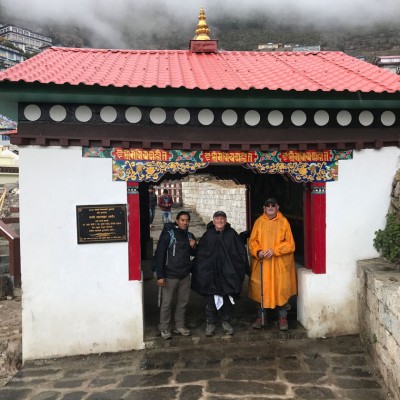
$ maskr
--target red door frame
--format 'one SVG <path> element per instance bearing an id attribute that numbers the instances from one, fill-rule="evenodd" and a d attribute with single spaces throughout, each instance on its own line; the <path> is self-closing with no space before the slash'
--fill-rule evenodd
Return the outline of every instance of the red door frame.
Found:
<path id="1" fill-rule="evenodd" d="M 139 184 L 136 182 L 127 182 L 127 192 L 128 214 L 128 246 L 129 280 L 141 280 L 141 272 L 140 268 L 141 262 L 140 227 L 140 215 L 139 192 Z"/>
<path id="2" fill-rule="evenodd" d="M 304 229 L 304 263 L 306 268 L 310 269 L 316 274 L 326 274 L 326 183 L 306 183 L 303 197 Z M 141 280 L 140 262 L 141 260 L 140 235 L 140 221 L 139 184 L 136 182 L 127 182 L 128 223 L 129 269 L 129 280 Z"/>
<path id="3" fill-rule="evenodd" d="M 316 274 L 326 274 L 326 183 L 307 183 L 305 189 L 303 196 L 304 218 L 304 237 L 305 255 L 304 259 L 305 267 L 312 270 Z"/>

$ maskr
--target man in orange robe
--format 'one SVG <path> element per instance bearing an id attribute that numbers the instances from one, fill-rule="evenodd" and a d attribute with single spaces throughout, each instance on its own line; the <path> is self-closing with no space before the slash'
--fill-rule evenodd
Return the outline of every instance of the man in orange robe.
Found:
<path id="1" fill-rule="evenodd" d="M 261 303 L 261 287 L 260 262 L 262 262 L 263 284 L 263 308 L 277 309 L 279 314 L 279 324 L 280 330 L 288 330 L 287 316 L 288 302 L 290 297 L 297 293 L 297 285 L 294 258 L 295 244 L 289 222 L 279 210 L 279 206 L 276 198 L 268 198 L 263 205 L 264 212 L 256 221 L 252 230 L 249 242 L 250 253 L 252 257 L 251 268 L 251 274 L 249 282 L 249 297 L 256 302 Z M 252 328 L 261 328 L 262 324 L 261 313 L 261 306 L 260 308 L 259 315 Z"/>

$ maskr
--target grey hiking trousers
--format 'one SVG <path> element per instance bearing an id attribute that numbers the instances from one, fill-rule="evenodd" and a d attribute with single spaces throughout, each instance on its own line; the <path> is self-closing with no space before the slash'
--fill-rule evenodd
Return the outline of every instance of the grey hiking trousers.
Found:
<path id="1" fill-rule="evenodd" d="M 171 316 L 174 299 L 176 298 L 175 305 L 175 316 L 174 314 L 175 329 L 181 328 L 185 328 L 185 314 L 189 299 L 191 287 L 191 277 L 190 274 L 182 279 L 177 279 L 165 278 L 165 287 L 162 287 L 162 298 L 160 310 L 160 321 L 159 328 L 160 332 L 166 329 L 171 329 Z"/>

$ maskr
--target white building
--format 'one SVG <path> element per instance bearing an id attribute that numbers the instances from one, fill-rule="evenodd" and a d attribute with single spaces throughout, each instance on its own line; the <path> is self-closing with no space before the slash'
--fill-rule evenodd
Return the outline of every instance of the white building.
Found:
<path id="1" fill-rule="evenodd" d="M 4 38 L 25 52 L 36 52 L 40 51 L 44 48 L 48 47 L 52 45 L 52 39 L 42 34 L 34 32 L 24 28 L 13 25 L 5 25 L 0 28 L 0 37 Z"/>
<path id="2" fill-rule="evenodd" d="M 25 60 L 25 56 L 23 54 L 20 50 L 14 49 L 11 48 L 0 44 L 0 62 L 1 60 L 0 70 L 4 70 Z"/>
<path id="3" fill-rule="evenodd" d="M 287 183 L 281 194 L 284 203 L 289 203 L 300 193 L 300 235 L 304 243 L 295 249 L 303 255 L 302 267 L 298 271 L 298 319 L 311 338 L 358 333 L 356 260 L 378 256 L 373 244 L 374 232 L 384 227 L 392 180 L 400 161 L 400 82 L 395 75 L 339 52 L 240 52 L 218 51 L 216 40 L 191 40 L 190 50 L 114 50 L 51 48 L 15 67 L 0 73 L 0 106 L 7 105 L 18 120 L 18 134 L 11 139 L 20 148 L 20 220 L 23 320 L 23 358 L 27 359 L 139 349 L 145 346 L 143 304 L 142 257 L 149 234 L 147 189 L 149 182 L 160 182 L 166 172 L 175 175 L 204 171 L 212 165 L 217 176 L 226 178 L 228 168 L 248 180 L 254 199 L 259 201 L 254 177 L 277 177 Z M 82 210 L 86 210 L 95 221 L 97 213 L 110 216 L 108 224 L 80 223 Z M 44 220 L 46 228 L 37 233 Z M 117 231 L 115 221 L 124 229 Z"/>
<path id="4" fill-rule="evenodd" d="M 400 56 L 376 56 L 373 61 L 373 64 L 376 65 L 393 73 L 400 75 Z"/>

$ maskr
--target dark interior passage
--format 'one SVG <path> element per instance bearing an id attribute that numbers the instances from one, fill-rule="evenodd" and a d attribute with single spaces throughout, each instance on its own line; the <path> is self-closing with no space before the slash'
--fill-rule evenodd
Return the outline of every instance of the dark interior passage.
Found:
<path id="1" fill-rule="evenodd" d="M 250 231 L 255 220 L 262 214 L 264 201 L 269 197 L 275 196 L 280 204 L 280 211 L 289 219 L 296 244 L 295 260 L 297 265 L 302 265 L 304 257 L 303 208 L 303 195 L 304 185 L 293 181 L 284 175 L 259 174 L 238 165 L 231 166 L 225 165 L 212 165 L 198 172 L 200 174 L 209 174 L 221 180 L 232 180 L 239 184 L 246 184 L 248 196 L 248 223 Z M 147 278 L 145 275 L 144 286 L 145 338 L 148 340 L 158 335 L 157 327 L 159 312 L 157 305 L 157 288 L 154 278 L 149 270 L 153 248 L 154 232 L 150 232 L 148 210 L 148 191 L 149 183 L 140 183 L 139 187 L 141 216 L 141 224 L 142 266 L 147 265 Z M 236 327 L 241 331 L 248 330 L 256 315 L 257 304 L 247 298 L 247 277 L 243 287 L 242 297 L 236 308 Z M 188 326 L 196 333 L 201 335 L 204 328 L 204 299 L 192 292 L 188 313 Z M 288 315 L 290 329 L 302 328 L 297 321 L 297 295 L 289 301 L 292 307 Z M 172 175 L 166 174 L 161 182 L 154 183 L 154 187 L 164 181 L 176 181 L 187 175 Z M 275 318 L 273 310 L 268 310 L 271 317 Z M 275 329 L 270 324 L 269 329 Z"/>
<path id="2" fill-rule="evenodd" d="M 290 223 L 296 244 L 295 258 L 297 263 L 303 264 L 304 256 L 304 233 L 303 229 L 304 225 L 303 214 L 303 196 L 304 184 L 293 182 L 287 175 L 274 174 L 276 175 L 255 173 L 253 170 L 245 168 L 241 165 L 212 165 L 199 171 L 198 174 L 210 174 L 218 179 L 225 180 L 232 180 L 239 184 L 246 185 L 248 192 L 248 225 L 250 232 L 255 220 L 262 214 L 264 201 L 269 197 L 276 197 L 280 205 L 280 210 L 288 219 Z M 150 233 L 148 219 L 148 189 L 149 183 L 140 183 L 139 187 L 141 214 L 141 238 L 150 238 Z M 187 175 L 176 175 L 166 174 L 158 184 L 165 180 L 178 180 Z M 146 255 L 148 251 L 146 240 L 142 240 L 142 255 Z"/>

